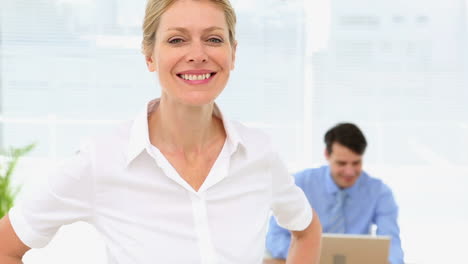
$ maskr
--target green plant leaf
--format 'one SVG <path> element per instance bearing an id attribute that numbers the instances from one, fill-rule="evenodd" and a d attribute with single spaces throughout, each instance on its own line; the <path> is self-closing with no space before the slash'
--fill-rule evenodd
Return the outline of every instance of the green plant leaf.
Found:
<path id="1" fill-rule="evenodd" d="M 0 218 L 4 216 L 9 210 L 13 206 L 15 198 L 19 192 L 20 188 L 12 186 L 11 179 L 15 168 L 20 158 L 30 152 L 34 148 L 36 144 L 30 144 L 26 146 L 21 148 L 10 148 L 9 151 L 0 150 L 0 154 L 6 158 L 1 160 L 0 161 Z"/>

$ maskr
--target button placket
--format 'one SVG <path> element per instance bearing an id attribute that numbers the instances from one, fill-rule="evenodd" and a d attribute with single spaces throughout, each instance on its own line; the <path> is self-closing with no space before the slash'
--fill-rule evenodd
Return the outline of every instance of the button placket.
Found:
<path id="1" fill-rule="evenodd" d="M 197 193 L 199 194 L 189 193 L 192 201 L 193 217 L 194 217 L 195 231 L 197 236 L 200 253 L 201 261 L 202 264 L 215 264 L 215 254 L 213 245 L 211 240 L 211 236 L 208 224 L 207 211 L 205 193 Z"/>

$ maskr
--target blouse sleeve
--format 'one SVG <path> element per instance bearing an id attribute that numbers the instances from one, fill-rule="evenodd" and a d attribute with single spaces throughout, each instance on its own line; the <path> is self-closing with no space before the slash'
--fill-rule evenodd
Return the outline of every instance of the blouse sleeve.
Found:
<path id="1" fill-rule="evenodd" d="M 48 177 L 46 181 L 25 196 L 22 201 L 10 210 L 9 215 L 13 228 L 20 239 L 23 243 L 32 248 L 38 248 L 46 246 L 61 226 L 78 221 L 84 221 L 91 222 L 93 214 L 94 186 L 92 175 L 91 156 L 89 147 L 82 147 L 75 155 L 64 162 L 55 169 Z"/>
<path id="2" fill-rule="evenodd" d="M 277 221 L 278 225 L 289 230 L 298 231 L 303 230 L 308 227 L 312 220 L 312 209 L 304 193 L 294 182 L 294 178 L 288 171 L 285 165 L 275 152 L 273 155 L 271 166 L 270 165 L 272 176 L 272 212 Z"/>

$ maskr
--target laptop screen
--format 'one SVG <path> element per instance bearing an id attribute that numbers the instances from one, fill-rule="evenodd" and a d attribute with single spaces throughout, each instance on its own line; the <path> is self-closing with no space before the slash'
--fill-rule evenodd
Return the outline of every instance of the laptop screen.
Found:
<path id="1" fill-rule="evenodd" d="M 324 233 L 322 236 L 322 247 L 321 251 L 320 264 L 388 264 L 389 249 L 390 243 L 390 237 L 388 236 L 359 235 L 339 234 L 332 234 Z"/>

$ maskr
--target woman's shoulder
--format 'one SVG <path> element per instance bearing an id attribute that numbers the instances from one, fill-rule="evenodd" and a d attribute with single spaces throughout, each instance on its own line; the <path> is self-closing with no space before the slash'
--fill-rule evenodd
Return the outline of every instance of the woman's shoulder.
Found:
<path id="1" fill-rule="evenodd" d="M 268 135 L 264 130 L 261 125 L 257 124 L 251 124 L 239 122 L 234 120 L 235 121 L 229 121 L 230 125 L 228 133 L 234 134 L 238 137 L 241 142 L 247 146 L 255 146 L 256 148 L 265 147 L 271 146 L 271 141 Z"/>
<path id="2" fill-rule="evenodd" d="M 109 126 L 109 127 L 83 139 L 81 143 L 81 149 L 83 147 L 96 154 L 101 153 L 111 153 L 118 149 L 127 148 L 130 135 L 132 121 L 122 121 Z"/>

